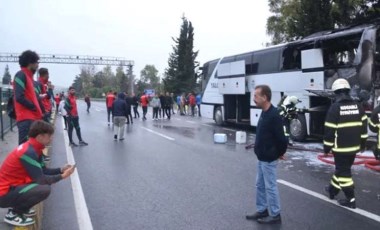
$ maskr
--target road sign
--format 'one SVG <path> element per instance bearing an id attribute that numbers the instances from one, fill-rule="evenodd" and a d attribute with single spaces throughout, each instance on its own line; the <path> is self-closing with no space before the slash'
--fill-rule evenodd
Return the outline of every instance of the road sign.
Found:
<path id="1" fill-rule="evenodd" d="M 154 96 L 155 94 L 155 90 L 153 89 L 146 89 L 145 88 L 144 93 L 149 96 Z"/>

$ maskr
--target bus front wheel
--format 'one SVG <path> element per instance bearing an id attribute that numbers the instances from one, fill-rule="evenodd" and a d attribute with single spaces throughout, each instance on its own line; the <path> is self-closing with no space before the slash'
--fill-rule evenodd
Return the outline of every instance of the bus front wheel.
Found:
<path id="1" fill-rule="evenodd" d="M 298 114 L 298 116 L 290 121 L 290 138 L 295 141 L 304 141 L 306 138 L 307 133 L 306 122 L 305 114 Z"/>
<path id="2" fill-rule="evenodd" d="M 214 119 L 217 125 L 221 125 L 225 122 L 223 122 L 223 118 L 222 111 L 220 107 L 217 107 L 214 112 Z"/>

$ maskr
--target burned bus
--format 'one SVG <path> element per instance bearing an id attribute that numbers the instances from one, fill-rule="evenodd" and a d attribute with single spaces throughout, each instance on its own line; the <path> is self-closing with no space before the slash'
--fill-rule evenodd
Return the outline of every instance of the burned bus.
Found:
<path id="1" fill-rule="evenodd" d="M 351 95 L 362 103 L 368 113 L 377 105 L 377 99 L 380 95 L 380 19 L 373 22 L 329 31 L 319 32 L 299 40 L 254 51 L 220 58 L 205 63 L 202 68 L 202 102 L 201 106 L 202 116 L 214 119 L 217 124 L 229 123 L 244 124 L 256 126 L 262 110 L 256 106 L 253 100 L 253 93 L 256 85 L 265 84 L 270 86 L 272 90 L 272 103 L 276 104 L 285 95 L 297 96 L 302 102 L 296 105 L 305 111 L 293 119 L 290 123 L 290 134 L 293 140 L 303 140 L 308 136 L 322 137 L 326 113 L 331 103 L 333 94 L 331 90 L 332 83 L 339 78 L 344 78 L 348 80 L 351 86 Z"/>

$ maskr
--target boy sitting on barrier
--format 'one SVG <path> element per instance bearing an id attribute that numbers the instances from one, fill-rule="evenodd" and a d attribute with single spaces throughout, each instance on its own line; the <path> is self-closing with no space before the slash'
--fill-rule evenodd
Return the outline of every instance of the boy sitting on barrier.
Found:
<path id="1" fill-rule="evenodd" d="M 31 208 L 35 205 L 46 199 L 49 195 L 51 190 L 50 185 L 68 177 L 74 172 L 75 166 L 71 165 L 66 165 L 61 168 L 46 168 L 43 159 L 42 150 L 51 142 L 54 131 L 53 125 L 40 120 L 32 123 L 28 134 L 29 140 L 15 148 L 5 159 L 0 169 L 0 208 L 10 208 L 4 219 L 4 221 L 12 225 L 19 226 L 25 226 L 34 224 L 34 218 L 30 218 L 37 213 Z"/>

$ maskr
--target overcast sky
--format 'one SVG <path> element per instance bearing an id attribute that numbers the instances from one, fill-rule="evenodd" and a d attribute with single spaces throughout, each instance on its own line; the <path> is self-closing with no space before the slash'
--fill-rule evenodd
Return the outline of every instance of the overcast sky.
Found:
<path id="1" fill-rule="evenodd" d="M 10 1 L 0 0 L 0 52 L 20 53 L 28 48 L 42 54 L 90 55 L 123 57 L 135 61 L 134 74 L 138 76 L 146 64 L 155 65 L 161 77 L 167 65 L 168 57 L 174 43 L 171 38 L 179 36 L 182 14 L 192 22 L 194 29 L 194 42 L 195 50 L 199 50 L 198 61 L 202 64 L 212 59 L 262 48 L 269 38 L 266 34 L 266 21 L 270 14 L 267 0 L 221 0 L 217 1 L 205 0 L 138 0 L 134 1 L 124 0 L 16 0 Z M 51 81 L 56 85 L 65 87 L 70 85 L 79 71 L 79 65 L 57 65 L 40 63 L 40 67 L 49 67 Z M 19 68 L 18 64 L 9 64 L 12 78 Z M 0 78 L 4 75 L 5 63 L 0 63 Z M 99 71 L 102 66 L 96 67 Z"/>

